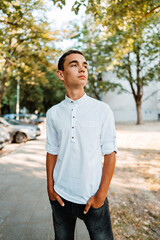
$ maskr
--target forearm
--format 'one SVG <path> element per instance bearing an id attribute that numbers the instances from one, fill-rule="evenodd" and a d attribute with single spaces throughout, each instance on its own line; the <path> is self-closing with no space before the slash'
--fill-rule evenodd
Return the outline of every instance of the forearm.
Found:
<path id="1" fill-rule="evenodd" d="M 53 179 L 53 173 L 54 169 L 57 159 L 57 155 L 54 155 L 47 153 L 46 158 L 46 165 L 47 181 L 47 188 L 51 188 L 53 189 L 54 182 Z"/>
<path id="2" fill-rule="evenodd" d="M 46 165 L 47 181 L 47 188 L 49 199 L 53 201 L 57 200 L 62 207 L 64 206 L 64 203 L 62 199 L 61 198 L 53 188 L 54 184 L 53 173 L 54 169 L 57 159 L 57 155 L 54 155 L 47 153 L 46 160 Z"/>
<path id="3" fill-rule="evenodd" d="M 115 167 L 116 160 L 116 156 L 115 152 L 111 152 L 113 153 L 104 156 L 104 161 L 102 175 L 101 181 L 98 191 L 96 195 L 100 197 L 101 199 L 105 199 L 107 196 L 108 191 L 113 174 Z"/>
<path id="4" fill-rule="evenodd" d="M 89 210 L 91 206 L 95 208 L 97 208 L 101 207 L 104 203 L 105 199 L 106 199 L 109 187 L 113 174 L 115 166 L 116 160 L 115 152 L 111 152 L 113 153 L 104 156 L 104 161 L 102 175 L 101 182 L 98 190 L 96 194 L 89 199 L 84 210 L 84 214 L 86 214 Z"/>

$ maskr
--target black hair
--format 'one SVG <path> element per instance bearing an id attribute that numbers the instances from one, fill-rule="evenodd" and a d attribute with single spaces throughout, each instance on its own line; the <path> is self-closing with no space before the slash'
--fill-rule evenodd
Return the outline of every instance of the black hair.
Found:
<path id="1" fill-rule="evenodd" d="M 60 57 L 60 58 L 58 62 L 58 70 L 62 70 L 63 72 L 64 68 L 64 64 L 66 56 L 70 55 L 71 54 L 80 54 L 84 56 L 84 55 L 81 51 L 75 50 L 70 50 L 66 52 Z"/>

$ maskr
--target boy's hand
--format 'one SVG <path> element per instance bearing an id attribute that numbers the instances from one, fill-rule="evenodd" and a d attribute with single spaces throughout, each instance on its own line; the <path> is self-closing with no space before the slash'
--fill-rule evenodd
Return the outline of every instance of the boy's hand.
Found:
<path id="1" fill-rule="evenodd" d="M 87 213 L 92 205 L 93 208 L 100 208 L 104 203 L 105 199 L 101 198 L 97 195 L 95 195 L 91 197 L 88 201 L 84 210 L 84 214 L 88 214 Z"/>
<path id="2" fill-rule="evenodd" d="M 55 192 L 53 188 L 49 188 L 51 189 L 48 189 L 48 195 L 50 200 L 53 201 L 58 201 L 61 206 L 64 207 L 65 205 L 61 197 Z"/>

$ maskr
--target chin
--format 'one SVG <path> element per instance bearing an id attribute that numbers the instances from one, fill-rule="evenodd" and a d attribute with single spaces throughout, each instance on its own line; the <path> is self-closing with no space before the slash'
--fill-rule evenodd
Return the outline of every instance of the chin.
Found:
<path id="1" fill-rule="evenodd" d="M 83 85 L 84 86 L 86 86 L 87 82 L 86 80 Z"/>
<path id="2" fill-rule="evenodd" d="M 82 81 L 81 79 L 81 82 L 76 84 L 75 86 L 78 87 L 82 87 L 86 86 L 87 82 L 86 80 Z"/>

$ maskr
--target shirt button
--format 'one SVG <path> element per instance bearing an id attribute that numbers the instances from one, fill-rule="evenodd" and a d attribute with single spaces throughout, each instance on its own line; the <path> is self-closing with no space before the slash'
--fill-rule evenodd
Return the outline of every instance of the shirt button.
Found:
<path id="1" fill-rule="evenodd" d="M 74 128 L 74 126 L 71 127 Z"/>
<path id="2" fill-rule="evenodd" d="M 72 117 L 75 118 L 75 116 Z"/>
<path id="3" fill-rule="evenodd" d="M 72 110 L 73 112 L 73 109 Z"/>
<path id="4" fill-rule="evenodd" d="M 73 103 L 73 101 L 70 102 Z"/>
<path id="5" fill-rule="evenodd" d="M 74 139 L 74 137 L 71 138 Z"/>

